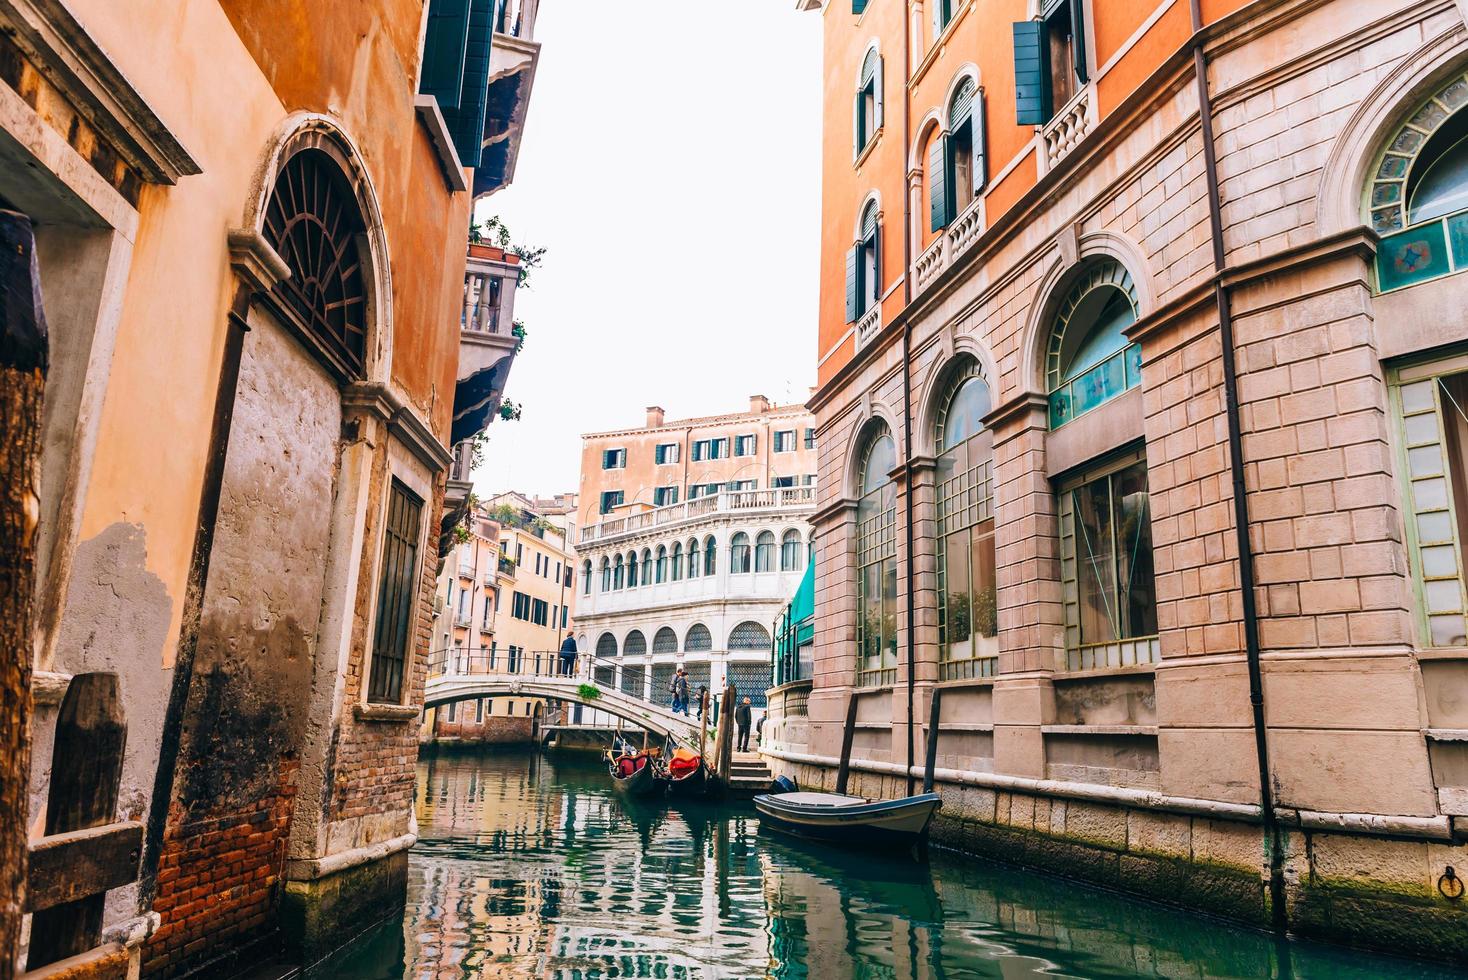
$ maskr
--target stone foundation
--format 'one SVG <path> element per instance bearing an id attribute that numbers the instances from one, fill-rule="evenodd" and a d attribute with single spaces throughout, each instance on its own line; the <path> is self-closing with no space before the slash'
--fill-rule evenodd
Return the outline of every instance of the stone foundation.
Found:
<path id="1" fill-rule="evenodd" d="M 408 851 L 401 850 L 386 857 L 354 866 L 314 880 L 287 882 L 281 904 L 280 921 L 286 950 L 293 961 L 303 966 L 314 965 L 370 930 L 388 917 L 401 915 L 406 903 Z"/>
<path id="2" fill-rule="evenodd" d="M 932 827 L 933 844 L 967 854 L 996 859 L 1264 928 L 1271 923 L 1266 839 L 1260 825 L 951 784 L 934 784 L 944 803 Z M 1445 899 L 1436 884 L 1449 865 L 1459 872 L 1468 864 L 1468 845 L 1290 829 L 1285 838 L 1286 920 L 1291 933 L 1320 940 L 1426 958 L 1456 960 L 1468 946 L 1468 898 Z M 851 770 L 847 792 L 877 798 L 895 798 L 907 795 L 906 781 L 897 776 Z M 834 790 L 835 769 L 766 758 L 775 774 L 793 778 L 802 789 Z"/>

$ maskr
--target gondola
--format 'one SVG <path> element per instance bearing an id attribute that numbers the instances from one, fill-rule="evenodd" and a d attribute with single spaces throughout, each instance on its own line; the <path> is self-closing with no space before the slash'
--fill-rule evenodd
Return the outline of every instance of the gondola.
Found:
<path id="1" fill-rule="evenodd" d="M 798 791 L 755 796 L 753 801 L 764 825 L 788 834 L 845 846 L 903 849 L 925 845 L 933 815 L 942 803 L 939 794 L 930 793 L 888 801 L 871 801 L 862 797 L 827 793 Z"/>
<path id="2" fill-rule="evenodd" d="M 621 795 L 640 798 L 648 798 L 662 795 L 665 790 L 666 782 L 659 774 L 651 756 L 645 753 L 625 755 L 613 755 L 609 753 L 607 757 L 609 774 L 612 778 L 613 788 Z"/>
<path id="3" fill-rule="evenodd" d="M 680 799 L 708 799 L 720 795 L 722 784 L 700 755 L 688 749 L 679 748 L 674 751 L 667 764 L 667 782 L 669 796 Z"/>

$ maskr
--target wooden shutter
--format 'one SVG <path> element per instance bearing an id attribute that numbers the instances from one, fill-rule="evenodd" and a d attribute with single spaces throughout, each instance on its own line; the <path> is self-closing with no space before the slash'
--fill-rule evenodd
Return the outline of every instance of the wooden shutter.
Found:
<path id="1" fill-rule="evenodd" d="M 852 0 L 852 11 L 854 15 L 862 15 L 868 4 L 868 0 Z"/>
<path id="2" fill-rule="evenodd" d="M 859 277 L 858 273 L 859 247 L 854 247 L 847 252 L 846 259 L 846 322 L 853 322 L 858 318 L 858 295 Z"/>
<path id="3" fill-rule="evenodd" d="M 987 125 L 985 92 L 980 88 L 974 95 L 970 116 L 972 125 L 973 179 L 973 188 L 976 198 L 987 185 Z"/>
<path id="4" fill-rule="evenodd" d="M 933 29 L 932 36 L 932 43 L 936 44 L 947 24 L 948 19 L 945 12 L 946 0 L 932 0 L 933 19 L 932 24 Z"/>
<path id="5" fill-rule="evenodd" d="M 880 304 L 882 295 L 883 284 L 881 240 L 882 236 L 880 223 L 876 223 L 872 231 L 871 238 L 871 246 L 873 253 L 873 260 L 872 264 L 875 280 L 873 291 L 874 305 Z M 793 431 L 791 437 L 793 441 Z"/>
<path id="6" fill-rule="evenodd" d="M 473 168 L 478 167 L 481 155 L 486 111 L 494 12 L 494 0 L 469 0 L 469 14 L 461 93 L 457 106 L 444 110 L 444 116 L 462 165 Z"/>
<path id="7" fill-rule="evenodd" d="M 863 91 L 859 88 L 853 100 L 852 132 L 853 144 L 853 160 L 858 159 L 864 146 L 863 128 Z"/>
<path id="8" fill-rule="evenodd" d="M 884 65 L 883 60 L 879 54 L 876 58 L 875 70 L 873 78 L 874 106 L 872 125 L 873 134 L 882 127 L 884 114 L 883 103 L 883 71 Z"/>
<path id="9" fill-rule="evenodd" d="M 1052 115 L 1048 52 L 1044 22 L 1036 20 L 1013 23 L 1015 65 L 1017 125 L 1044 125 Z"/>
<path id="10" fill-rule="evenodd" d="M 1089 78 L 1087 64 L 1085 37 L 1084 0 L 1070 0 L 1070 6 L 1074 68 L 1078 81 L 1082 84 L 1086 84 Z"/>
<path id="11" fill-rule="evenodd" d="M 423 59 L 419 92 L 435 97 L 441 110 L 456 108 L 461 98 L 469 27 L 470 0 L 431 0 L 423 50 Z"/>
<path id="12" fill-rule="evenodd" d="M 928 164 L 930 203 L 930 230 L 935 232 L 945 227 L 951 219 L 949 203 L 951 192 L 949 176 L 950 156 L 948 149 L 948 136 L 939 134 L 931 144 Z"/>

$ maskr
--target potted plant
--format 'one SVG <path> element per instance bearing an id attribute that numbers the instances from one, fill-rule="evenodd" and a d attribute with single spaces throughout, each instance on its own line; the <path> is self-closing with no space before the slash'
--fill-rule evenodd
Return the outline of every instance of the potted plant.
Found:
<path id="1" fill-rule="evenodd" d="M 499 414 L 502 419 L 508 421 L 521 419 L 522 407 L 508 398 L 503 398 L 499 408 Z"/>

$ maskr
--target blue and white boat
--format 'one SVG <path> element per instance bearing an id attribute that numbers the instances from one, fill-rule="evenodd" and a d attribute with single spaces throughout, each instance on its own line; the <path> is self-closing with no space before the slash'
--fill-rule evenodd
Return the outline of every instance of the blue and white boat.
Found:
<path id="1" fill-rule="evenodd" d="M 830 793 L 797 791 L 756 796 L 753 801 L 764 825 L 789 834 L 844 846 L 905 848 L 925 844 L 933 815 L 941 804 L 941 797 L 934 792 L 888 801 L 873 801 L 863 797 Z"/>

